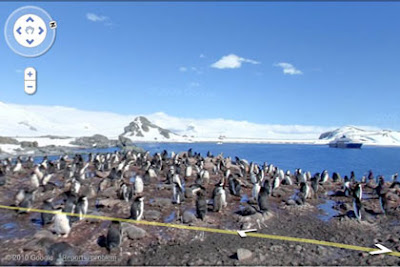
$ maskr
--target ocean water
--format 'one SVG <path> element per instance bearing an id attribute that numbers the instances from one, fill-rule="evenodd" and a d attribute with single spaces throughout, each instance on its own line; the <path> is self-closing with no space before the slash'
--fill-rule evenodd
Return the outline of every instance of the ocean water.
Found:
<path id="1" fill-rule="evenodd" d="M 325 168 L 331 174 L 338 171 L 342 176 L 349 175 L 351 171 L 354 171 L 358 179 L 367 174 L 369 170 L 373 171 L 375 176 L 382 174 L 387 180 L 391 180 L 391 175 L 400 171 L 400 148 L 393 147 L 364 146 L 360 149 L 345 149 L 331 148 L 326 145 L 283 144 L 232 144 L 228 143 L 219 145 L 215 143 L 146 143 L 138 145 L 152 153 L 164 150 L 177 152 L 186 151 L 191 147 L 194 152 L 198 152 L 205 156 L 209 150 L 215 156 L 221 153 L 225 156 L 238 157 L 261 164 L 265 162 L 273 164 L 284 170 L 289 170 L 293 173 L 296 168 L 301 168 L 305 171 L 310 171 L 312 174 L 316 172 L 322 172 Z"/>

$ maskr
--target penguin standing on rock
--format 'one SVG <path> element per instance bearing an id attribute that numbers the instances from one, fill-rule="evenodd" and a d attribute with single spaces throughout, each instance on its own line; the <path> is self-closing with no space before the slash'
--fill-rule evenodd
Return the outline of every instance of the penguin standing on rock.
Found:
<path id="1" fill-rule="evenodd" d="M 175 174 L 173 177 L 173 203 L 179 204 L 182 202 L 183 196 L 183 188 L 181 180 L 178 174 Z"/>
<path id="2" fill-rule="evenodd" d="M 68 215 L 66 215 L 62 213 L 64 211 L 62 209 L 58 209 L 57 212 L 54 217 L 54 224 L 53 229 L 55 233 L 59 236 L 66 237 L 68 236 L 71 230 L 71 228 L 69 220 L 67 216 Z"/>
<path id="3" fill-rule="evenodd" d="M 130 218 L 134 220 L 141 220 L 143 216 L 144 210 L 144 197 L 140 196 L 138 197 L 136 197 L 131 206 L 130 214 L 131 212 Z"/>
<path id="4" fill-rule="evenodd" d="M 300 185 L 300 191 L 303 195 L 305 200 L 306 199 L 310 197 L 310 189 L 309 185 L 305 182 L 302 182 Z"/>
<path id="5" fill-rule="evenodd" d="M 223 208 L 227 206 L 226 197 L 226 193 L 223 187 L 224 184 L 221 182 L 218 184 L 217 184 L 213 191 L 213 206 L 214 206 L 213 210 L 214 212 L 218 212 L 222 211 Z"/>
<path id="6" fill-rule="evenodd" d="M 89 205 L 87 196 L 82 196 L 78 199 L 76 207 L 76 211 L 79 215 L 79 220 L 82 220 L 83 216 L 87 214 L 88 208 Z"/>
<path id="7" fill-rule="evenodd" d="M 54 218 L 54 214 L 48 213 L 41 213 L 41 217 L 42 225 L 50 224 L 53 220 Z M 52 199 L 46 199 L 48 200 L 44 200 L 43 203 L 42 209 L 51 211 L 53 210 Z"/>
<path id="8" fill-rule="evenodd" d="M 258 195 L 258 202 L 259 210 L 263 213 L 267 212 L 268 210 L 267 204 L 268 202 L 268 194 L 269 196 L 268 190 L 264 187 L 262 187 Z"/>
<path id="9" fill-rule="evenodd" d="M 228 179 L 229 189 L 231 194 L 235 196 L 240 196 L 241 187 L 241 183 L 240 183 L 239 179 L 230 175 Z"/>
<path id="10" fill-rule="evenodd" d="M 109 252 L 112 252 L 114 249 L 119 248 L 122 242 L 122 230 L 121 226 L 119 222 L 113 221 L 110 225 L 108 231 L 106 239 L 106 247 Z"/>
<path id="11" fill-rule="evenodd" d="M 144 184 L 142 178 L 140 176 L 136 176 L 135 178 L 134 185 L 134 191 L 136 195 L 142 193 L 144 188 Z"/>
<path id="12" fill-rule="evenodd" d="M 204 191 L 202 190 L 201 190 L 197 192 L 196 209 L 196 211 L 197 217 L 201 219 L 202 220 L 204 220 L 207 210 L 207 201 L 205 197 Z"/>

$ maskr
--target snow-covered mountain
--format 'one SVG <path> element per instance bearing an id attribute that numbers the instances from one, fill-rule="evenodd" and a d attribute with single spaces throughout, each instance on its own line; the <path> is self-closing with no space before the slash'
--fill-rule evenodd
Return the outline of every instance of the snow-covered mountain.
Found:
<path id="1" fill-rule="evenodd" d="M 330 127 L 295 125 L 284 125 L 258 124 L 247 121 L 238 121 L 223 119 L 195 119 L 174 117 L 161 112 L 144 115 L 124 115 L 108 112 L 88 111 L 58 106 L 41 106 L 9 104 L 0 102 L 0 136 L 13 137 L 20 142 L 36 141 L 38 146 L 59 145 L 76 145 L 75 138 L 85 136 L 102 135 L 115 141 L 120 137 L 127 138 L 134 142 L 152 142 L 156 141 L 167 142 L 216 142 L 220 141 L 227 142 L 292 143 L 311 143 L 324 144 L 337 137 L 344 135 L 352 135 L 367 144 L 400 145 L 400 133 L 398 132 L 368 128 L 363 129 L 352 127 L 344 127 L 337 129 Z M 54 136 L 63 137 L 65 138 L 54 138 Z M 0 147 L 4 151 L 5 146 Z"/>
<path id="2" fill-rule="evenodd" d="M 174 133 L 167 129 L 162 128 L 150 122 L 147 118 L 143 116 L 139 116 L 134 119 L 129 125 L 124 128 L 124 132 L 120 135 L 133 141 L 159 141 L 178 142 L 185 141 L 185 137 L 180 136 Z"/>
<path id="3" fill-rule="evenodd" d="M 337 138 L 344 136 L 353 140 L 361 142 L 365 144 L 372 145 L 400 145 L 400 132 L 396 131 L 387 130 L 371 129 L 362 129 L 357 127 L 351 126 L 347 126 L 336 129 L 332 131 L 325 132 L 320 135 L 319 139 L 325 141 L 331 141 Z"/>

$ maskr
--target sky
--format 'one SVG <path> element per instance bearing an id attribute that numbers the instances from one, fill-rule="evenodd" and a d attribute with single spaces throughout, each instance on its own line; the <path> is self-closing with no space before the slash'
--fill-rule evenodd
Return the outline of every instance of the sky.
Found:
<path id="1" fill-rule="evenodd" d="M 65 106 L 88 110 L 113 112 L 121 114 L 146 114 L 164 112 L 172 116 L 198 119 L 217 118 L 240 120 L 263 124 L 306 125 L 326 126 L 361 125 L 400 130 L 400 3 L 342 2 L 325 3 L 321 2 L 279 3 L 180 2 L 170 3 L 157 2 L 47 3 L 28 3 L 45 9 L 58 24 L 56 42 L 47 53 L 37 58 L 25 58 L 16 54 L 7 46 L 3 34 L 0 35 L 0 101 L 17 104 Z M 38 73 L 38 91 L 34 96 L 25 95 L 23 85 L 23 70 L 27 67 L 35 67 Z M 0 2 L 0 28 L 4 29 L 5 22 L 12 11 L 27 4 L 22 2 Z"/>

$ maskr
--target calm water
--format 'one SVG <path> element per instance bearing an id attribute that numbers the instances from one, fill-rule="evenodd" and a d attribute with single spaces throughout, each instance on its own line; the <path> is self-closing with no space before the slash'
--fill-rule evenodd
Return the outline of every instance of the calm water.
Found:
<path id="1" fill-rule="evenodd" d="M 224 156 L 239 157 L 262 164 L 266 161 L 267 163 L 271 163 L 285 170 L 290 170 L 292 173 L 296 167 L 313 172 L 321 172 L 326 168 L 331 173 L 335 171 L 340 173 L 342 176 L 347 175 L 353 170 L 358 178 L 367 174 L 368 170 L 372 169 L 375 175 L 382 174 L 389 180 L 394 172 L 400 172 L 400 148 L 394 147 L 385 147 L 365 146 L 360 149 L 342 149 L 330 148 L 325 145 L 275 144 L 226 144 L 218 145 L 214 143 L 181 143 L 177 144 L 163 143 L 140 144 L 140 146 L 153 153 L 161 151 L 165 149 L 169 152 L 173 151 L 177 152 L 186 151 L 191 148 L 205 156 L 207 151 L 211 151 L 213 155 L 217 155 L 222 152 Z"/>
<path id="2" fill-rule="evenodd" d="M 178 152 L 187 151 L 190 147 L 195 152 L 200 152 L 204 157 L 210 150 L 215 157 L 220 153 L 233 158 L 236 156 L 261 164 L 265 162 L 273 164 L 285 170 L 289 170 L 293 173 L 296 168 L 301 168 L 312 173 L 321 172 L 326 168 L 330 174 L 335 171 L 340 173 L 342 176 L 347 175 L 353 170 L 358 178 L 367 174 L 368 170 L 372 169 L 375 175 L 382 174 L 388 179 L 396 172 L 400 172 L 400 148 L 394 147 L 385 147 L 365 146 L 360 149 L 342 149 L 330 148 L 324 145 L 279 144 L 226 144 L 218 145 L 215 143 L 142 143 L 138 145 L 151 153 L 160 152 L 163 150 Z M 97 152 L 102 153 L 109 152 L 113 152 L 119 148 L 108 148 L 106 149 L 94 149 L 84 151 L 86 152 Z M 42 157 L 39 157 L 34 160 L 40 163 Z M 51 160 L 58 158 L 57 156 L 50 156 Z"/>

